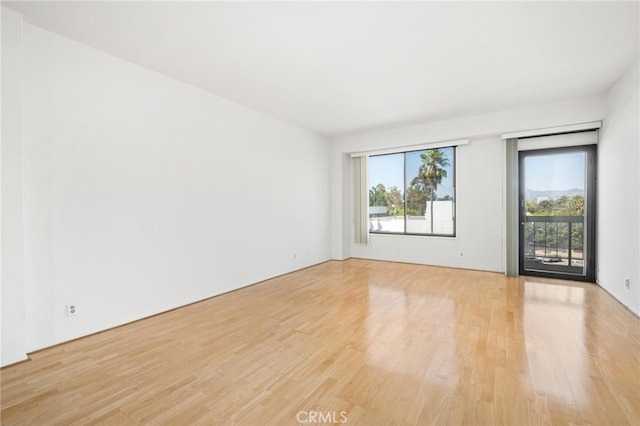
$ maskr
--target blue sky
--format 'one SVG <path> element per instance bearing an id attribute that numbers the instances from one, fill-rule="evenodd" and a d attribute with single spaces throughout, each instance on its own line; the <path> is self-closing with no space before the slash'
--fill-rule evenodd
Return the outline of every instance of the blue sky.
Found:
<path id="1" fill-rule="evenodd" d="M 584 190 L 585 186 L 585 167 L 586 155 L 582 152 L 534 156 L 525 157 L 525 177 L 527 190 L 552 190 L 559 191 L 577 188 Z M 369 187 L 375 186 L 379 183 L 384 184 L 387 189 L 396 186 L 404 193 L 404 164 L 404 154 L 383 155 L 370 157 L 369 172 Z M 407 152 L 407 178 L 409 182 L 416 175 L 421 162 L 420 155 L 423 151 Z M 438 187 L 437 196 L 442 197 L 446 195 L 452 195 L 453 173 L 453 167 L 449 167 L 447 176 Z M 453 148 L 442 148 L 447 154 L 451 161 L 453 154 Z"/>
<path id="2" fill-rule="evenodd" d="M 571 153 L 549 155 L 531 156 L 525 158 L 525 178 L 527 190 L 552 190 L 559 191 L 572 189 L 576 188 L 584 190 L 585 186 L 585 170 L 586 154 L 583 152 Z"/>
<path id="3" fill-rule="evenodd" d="M 370 157 L 369 170 L 369 187 L 377 186 L 378 183 L 382 183 L 387 189 L 396 186 L 404 193 L 404 154 L 394 154 L 388 155 L 374 156 Z M 446 195 L 453 195 L 452 187 L 453 183 L 453 148 L 441 148 L 447 155 L 451 164 L 447 169 L 447 177 L 443 179 L 436 192 L 437 197 L 442 197 Z M 420 155 L 425 151 L 421 151 L 407 152 L 407 176 L 408 184 L 417 175 L 418 169 L 422 162 Z"/>

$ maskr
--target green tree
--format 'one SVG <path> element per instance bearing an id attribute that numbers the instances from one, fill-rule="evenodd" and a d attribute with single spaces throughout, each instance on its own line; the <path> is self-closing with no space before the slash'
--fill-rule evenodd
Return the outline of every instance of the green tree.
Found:
<path id="1" fill-rule="evenodd" d="M 546 199 L 537 203 L 537 215 L 546 216 L 550 216 L 554 215 L 554 210 L 552 201 Z"/>
<path id="2" fill-rule="evenodd" d="M 533 216 L 537 215 L 538 210 L 538 206 L 535 200 L 534 199 L 530 199 L 526 201 L 526 211 L 527 215 L 529 215 Z"/>
<path id="3" fill-rule="evenodd" d="M 545 199 L 538 202 L 534 199 L 526 200 L 526 213 L 533 216 L 583 216 L 584 214 L 585 203 L 583 195 L 576 195 L 572 197 L 563 196 L 556 199 Z"/>
<path id="4" fill-rule="evenodd" d="M 389 215 L 393 216 L 397 215 L 400 208 L 404 206 L 403 197 L 402 193 L 395 185 L 387 190 L 385 196 L 386 200 L 386 204 L 388 208 Z"/>
<path id="5" fill-rule="evenodd" d="M 369 193 L 369 206 L 387 206 L 386 193 L 386 187 L 382 184 L 378 184 L 377 186 L 370 188 Z"/>
<path id="6" fill-rule="evenodd" d="M 438 185 L 441 183 L 443 178 L 447 176 L 447 172 L 445 168 L 450 165 L 449 160 L 444 152 L 439 149 L 431 149 L 421 154 L 422 163 L 419 168 L 417 176 L 411 182 L 411 186 L 415 185 L 420 188 L 429 193 L 430 209 L 430 217 L 431 233 L 433 233 L 433 223 L 434 219 L 433 210 L 433 203 L 435 199 Z"/>
<path id="7" fill-rule="evenodd" d="M 407 211 L 407 215 L 420 216 L 424 216 L 425 212 L 426 204 L 426 191 L 419 185 L 412 185 L 407 189 L 406 193 Z"/>
<path id="8" fill-rule="evenodd" d="M 576 195 L 567 200 L 566 204 L 564 207 L 564 215 L 571 216 L 584 216 L 584 210 L 585 206 L 584 197 L 580 195 Z"/>

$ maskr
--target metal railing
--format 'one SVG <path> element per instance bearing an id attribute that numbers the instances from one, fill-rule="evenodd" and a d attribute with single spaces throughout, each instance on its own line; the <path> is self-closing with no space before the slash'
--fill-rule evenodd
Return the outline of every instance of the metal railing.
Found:
<path id="1" fill-rule="evenodd" d="M 584 261 L 583 249 L 584 245 L 584 216 L 525 216 L 525 227 L 524 234 L 526 246 L 525 255 L 528 261 L 541 261 L 545 258 L 548 262 L 566 260 L 570 268 L 575 260 Z"/>

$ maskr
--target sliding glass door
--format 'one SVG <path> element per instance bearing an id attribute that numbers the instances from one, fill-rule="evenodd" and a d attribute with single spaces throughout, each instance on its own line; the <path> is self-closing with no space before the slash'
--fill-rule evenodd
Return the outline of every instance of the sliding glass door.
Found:
<path id="1" fill-rule="evenodd" d="M 519 152 L 520 212 L 520 274 L 589 281 L 595 281 L 595 253 L 595 145 L 525 151 Z"/>

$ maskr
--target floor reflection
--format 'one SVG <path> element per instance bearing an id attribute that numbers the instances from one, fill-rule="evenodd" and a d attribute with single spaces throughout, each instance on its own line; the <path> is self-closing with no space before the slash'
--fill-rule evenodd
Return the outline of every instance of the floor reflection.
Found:
<path id="1" fill-rule="evenodd" d="M 457 367 L 454 362 L 456 350 L 456 342 L 452 320 L 455 316 L 455 305 L 453 301 L 445 298 L 381 286 L 371 285 L 368 290 L 369 309 L 366 319 L 366 354 L 368 363 L 398 373 L 421 379 L 429 375 L 432 384 L 437 381 L 439 386 L 455 387 L 458 374 Z"/>
<path id="2" fill-rule="evenodd" d="M 524 281 L 524 311 L 523 326 L 531 383 L 535 393 L 555 400 L 560 403 L 585 407 L 589 402 L 587 376 L 588 378 L 588 356 L 585 343 L 585 289 L 580 287 Z"/>
<path id="3" fill-rule="evenodd" d="M 519 424 L 525 418 L 541 423 L 632 424 L 640 408 L 639 366 L 637 321 L 596 285 L 527 277 L 513 278 L 473 271 L 458 271 L 454 274 L 445 269 L 383 264 L 367 281 L 360 328 L 357 333 L 358 350 L 364 353 L 366 365 L 358 377 L 371 377 L 376 383 L 400 383 L 410 387 L 415 396 L 414 404 L 433 407 L 407 416 L 404 420 L 456 424 L 492 423 Z"/>

